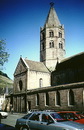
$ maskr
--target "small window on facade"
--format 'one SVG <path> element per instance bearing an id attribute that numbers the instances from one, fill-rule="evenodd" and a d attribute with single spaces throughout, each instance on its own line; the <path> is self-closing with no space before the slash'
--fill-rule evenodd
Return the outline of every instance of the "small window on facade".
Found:
<path id="1" fill-rule="evenodd" d="M 39 86 L 40 88 L 43 87 L 43 79 L 41 77 L 39 80 Z"/>
<path id="2" fill-rule="evenodd" d="M 43 31 L 40 36 L 40 39 L 43 40 L 45 39 L 45 33 Z"/>
<path id="3" fill-rule="evenodd" d="M 37 94 L 36 97 L 36 106 L 39 105 L 39 94 Z"/>
<path id="4" fill-rule="evenodd" d="M 49 105 L 49 96 L 48 91 L 45 95 L 45 105 Z"/>
<path id="5" fill-rule="evenodd" d="M 56 105 L 60 105 L 59 106 L 61 105 L 60 100 L 60 94 L 58 90 L 56 93 Z"/>
<path id="6" fill-rule="evenodd" d="M 19 86 L 20 90 L 22 90 L 23 84 L 22 80 L 19 81 Z"/>
<path id="7" fill-rule="evenodd" d="M 50 41 L 49 46 L 50 48 L 54 48 L 54 41 Z"/>
<path id="8" fill-rule="evenodd" d="M 46 39 L 45 38 L 45 35 L 43 31 L 42 36 L 42 40 Z"/>
<path id="9" fill-rule="evenodd" d="M 49 44 L 49 48 L 51 48 L 51 41 Z"/>
<path id="10" fill-rule="evenodd" d="M 74 105 L 74 93 L 71 89 L 69 92 L 69 105 Z"/>
<path id="11" fill-rule="evenodd" d="M 63 33 L 59 32 L 59 37 L 62 38 L 62 34 Z"/>
<path id="12" fill-rule="evenodd" d="M 60 41 L 59 46 L 59 48 L 63 49 L 63 45 Z"/>
<path id="13" fill-rule="evenodd" d="M 42 43 L 41 44 L 41 50 L 44 50 L 45 46 L 44 42 Z"/>
<path id="14" fill-rule="evenodd" d="M 54 37 L 54 32 L 52 31 L 49 32 L 49 37 Z"/>

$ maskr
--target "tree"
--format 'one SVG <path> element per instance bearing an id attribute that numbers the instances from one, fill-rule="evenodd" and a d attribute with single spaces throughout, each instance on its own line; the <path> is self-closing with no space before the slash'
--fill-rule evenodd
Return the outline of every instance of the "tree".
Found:
<path id="1" fill-rule="evenodd" d="M 4 63 L 8 61 L 9 54 L 8 53 L 6 50 L 6 45 L 5 40 L 0 40 L 0 69 L 4 64 Z"/>

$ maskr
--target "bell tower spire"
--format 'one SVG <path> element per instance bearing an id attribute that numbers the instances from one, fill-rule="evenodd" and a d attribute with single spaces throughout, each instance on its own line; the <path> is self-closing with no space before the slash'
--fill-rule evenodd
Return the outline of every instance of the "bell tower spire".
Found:
<path id="1" fill-rule="evenodd" d="M 53 71 L 56 67 L 57 62 L 59 62 L 64 58 L 65 52 L 65 43 L 64 30 L 64 26 L 62 26 L 60 22 L 56 12 L 54 8 L 54 4 L 52 1 L 50 4 L 50 9 L 46 19 L 46 21 L 43 28 L 40 29 L 40 61 L 44 63 L 47 67 L 49 70 Z"/>

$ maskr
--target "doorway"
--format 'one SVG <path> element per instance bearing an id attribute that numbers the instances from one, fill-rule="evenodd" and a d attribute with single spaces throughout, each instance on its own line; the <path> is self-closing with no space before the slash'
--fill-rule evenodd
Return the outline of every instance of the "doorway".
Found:
<path id="1" fill-rule="evenodd" d="M 30 112 L 31 108 L 31 101 L 28 101 L 28 109 Z"/>

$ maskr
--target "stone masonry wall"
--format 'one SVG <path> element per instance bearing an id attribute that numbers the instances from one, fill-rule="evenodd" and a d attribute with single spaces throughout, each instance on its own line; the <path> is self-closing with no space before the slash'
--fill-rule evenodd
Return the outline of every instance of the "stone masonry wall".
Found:
<path id="1" fill-rule="evenodd" d="M 27 100 L 30 100 L 31 102 L 31 109 L 45 110 L 46 109 L 51 110 L 53 109 L 57 111 L 64 110 L 78 110 L 82 111 L 84 108 L 84 98 L 83 100 L 84 94 L 84 81 L 83 83 L 73 84 L 66 85 L 54 87 L 50 87 L 46 89 L 46 88 L 42 90 L 35 90 L 34 92 L 34 89 L 31 93 L 31 96 L 30 93 L 27 95 Z M 68 94 L 70 90 L 72 90 L 74 94 L 74 105 L 69 105 L 69 96 Z M 56 91 L 59 91 L 60 95 L 60 105 L 56 105 L 55 102 L 56 98 L 55 100 Z M 48 92 L 49 96 L 49 105 L 45 105 L 45 93 Z M 40 105 L 36 106 L 36 96 L 37 92 L 39 95 L 39 104 Z"/>

